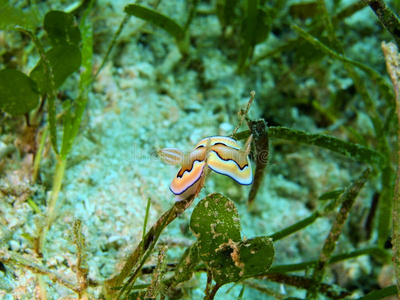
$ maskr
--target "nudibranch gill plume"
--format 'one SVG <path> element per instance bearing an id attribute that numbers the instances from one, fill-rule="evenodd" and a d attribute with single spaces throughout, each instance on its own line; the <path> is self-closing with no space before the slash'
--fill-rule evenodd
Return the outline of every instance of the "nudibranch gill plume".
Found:
<path id="1" fill-rule="evenodd" d="M 217 173 L 230 177 L 240 184 L 245 185 L 250 185 L 253 181 L 253 175 L 249 155 L 251 147 L 252 134 L 248 139 L 242 148 L 235 139 L 223 136 L 213 136 L 202 139 L 190 153 L 183 153 L 179 148 L 165 148 L 158 151 L 160 157 L 166 164 L 175 165 L 181 165 L 181 167 L 172 181 L 170 187 L 171 192 L 176 196 L 176 200 L 180 201 L 194 194 L 198 193 L 202 186 L 205 168 L 206 166 Z"/>

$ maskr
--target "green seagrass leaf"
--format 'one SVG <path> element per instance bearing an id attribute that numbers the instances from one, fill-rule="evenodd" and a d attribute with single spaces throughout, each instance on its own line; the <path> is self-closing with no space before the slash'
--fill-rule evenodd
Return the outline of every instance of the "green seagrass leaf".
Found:
<path id="1" fill-rule="evenodd" d="M 244 278 L 254 276 L 265 273 L 270 267 L 272 265 L 275 254 L 273 243 L 271 238 L 267 237 L 255 237 L 239 244 L 239 259 L 243 266 L 243 271 L 240 276 Z"/>
<path id="2" fill-rule="evenodd" d="M 196 242 L 186 249 L 175 269 L 175 274 L 173 278 L 172 277 L 173 283 L 174 287 L 175 286 L 180 283 L 191 279 L 192 275 L 193 275 L 194 269 L 200 262 L 198 250 L 198 246 L 197 242 Z"/>
<path id="3" fill-rule="evenodd" d="M 199 257 L 211 272 L 215 281 L 219 284 L 225 284 L 230 282 L 234 282 L 266 272 L 273 262 L 274 254 L 274 247 L 271 239 L 267 237 L 257 237 L 244 242 L 241 240 L 239 216 L 235 204 L 229 199 L 218 193 L 214 193 L 209 195 L 200 201 L 193 211 L 190 222 L 190 227 L 197 239 Z"/>
<path id="4" fill-rule="evenodd" d="M 39 95 L 35 91 L 37 90 L 35 82 L 25 74 L 17 70 L 13 69 L 4 69 L 0 71 L 0 108 L 6 112 L 14 116 L 21 115 L 27 113 L 33 109 L 38 105 Z"/>
<path id="5" fill-rule="evenodd" d="M 143 6 L 135 4 L 130 4 L 125 7 L 124 11 L 128 14 L 144 20 L 149 22 L 165 30 L 166 31 L 177 40 L 183 39 L 185 35 L 184 29 L 177 23 L 173 20 L 166 16 L 153 10 Z"/>
<path id="6" fill-rule="evenodd" d="M 20 26 L 27 29 L 34 29 L 37 25 L 37 17 L 33 14 L 31 10 L 22 10 L 9 4 L 8 1 L 0 1 L 0 30 L 8 29 L 12 29 L 16 26 Z"/>
<path id="7" fill-rule="evenodd" d="M 72 44 L 61 44 L 50 49 L 46 54 L 51 66 L 53 74 L 55 87 L 57 89 L 61 86 L 68 77 L 80 67 L 82 58 L 81 53 L 78 47 Z M 41 94 L 46 94 L 49 90 L 49 82 L 47 82 L 44 72 L 42 60 L 40 60 L 34 69 L 31 71 L 30 76 L 37 84 Z"/>
<path id="8" fill-rule="evenodd" d="M 78 45 L 81 41 L 81 34 L 77 23 L 73 15 L 62 11 L 50 11 L 45 15 L 44 24 L 44 28 L 46 31 L 49 38 L 51 45 L 55 46 L 67 43 Z"/>

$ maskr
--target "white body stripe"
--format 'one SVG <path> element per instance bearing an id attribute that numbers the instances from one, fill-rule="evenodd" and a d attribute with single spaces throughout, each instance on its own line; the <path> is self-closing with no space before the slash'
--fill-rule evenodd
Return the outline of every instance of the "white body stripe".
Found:
<path id="1" fill-rule="evenodd" d="M 180 164 L 182 160 L 184 155 L 182 151 L 180 149 L 176 148 L 165 148 L 163 149 L 158 151 L 158 153 L 163 162 L 170 165 L 176 165 Z"/>
<path id="2" fill-rule="evenodd" d="M 200 142 L 199 141 L 195 147 L 195 149 L 199 148 L 200 147 L 206 147 L 209 139 L 211 142 L 210 141 L 211 146 L 216 144 L 219 143 L 223 144 L 229 147 L 234 148 L 239 150 L 240 148 L 240 146 L 235 139 L 229 137 L 219 136 L 213 136 L 202 139 Z"/>

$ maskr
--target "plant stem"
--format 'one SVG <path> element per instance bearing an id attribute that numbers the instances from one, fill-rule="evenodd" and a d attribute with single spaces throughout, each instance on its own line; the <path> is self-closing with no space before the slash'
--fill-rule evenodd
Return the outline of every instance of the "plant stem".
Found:
<path id="1" fill-rule="evenodd" d="M 207 296 L 203 299 L 206 300 L 212 300 L 214 299 L 217 292 L 222 285 L 223 284 L 220 284 L 216 283 L 212 289 L 209 295 L 205 295 Z"/>
<path id="2" fill-rule="evenodd" d="M 44 146 L 48 131 L 48 126 L 45 126 L 42 132 L 42 135 L 40 141 L 39 147 L 36 153 L 34 160 L 33 170 L 32 177 L 32 182 L 35 183 L 37 178 L 40 166 L 41 159 Z"/>
<path id="3" fill-rule="evenodd" d="M 211 290 L 213 278 L 212 280 L 212 274 L 210 270 L 208 268 L 207 270 L 207 280 L 206 287 L 204 292 L 206 296 L 206 297 L 210 294 Z"/>
<path id="4" fill-rule="evenodd" d="M 93 83 L 104 66 L 113 48 L 116 43 L 116 41 L 124 28 L 129 20 L 130 19 L 130 15 L 128 14 L 126 14 L 120 25 L 118 29 L 114 35 L 112 40 L 107 50 L 106 54 L 103 59 L 101 64 L 95 74 L 92 79 L 92 81 Z"/>
<path id="5" fill-rule="evenodd" d="M 151 202 L 151 198 L 148 198 L 148 200 L 146 210 L 144 221 L 142 235 L 142 254 L 144 254 L 145 250 L 145 248 L 143 242 L 145 239 L 145 237 L 147 226 L 149 211 Z"/>
<path id="6" fill-rule="evenodd" d="M 395 40 L 398 47 L 400 47 L 400 20 L 392 10 L 387 6 L 383 0 L 364 0 L 364 2 L 368 4 L 378 17 L 383 25 L 385 27 Z"/>
<path id="7" fill-rule="evenodd" d="M 39 237 L 39 245 L 38 254 L 42 254 L 47 233 L 50 228 L 52 223 L 57 215 L 55 210 L 58 197 L 62 185 L 62 181 L 66 165 L 66 159 L 59 157 L 56 166 L 55 173 L 53 179 L 53 183 L 51 195 L 47 207 L 46 220 Z"/>
<path id="8" fill-rule="evenodd" d="M 40 274 L 37 275 L 37 276 L 39 288 L 40 300 L 47 300 L 47 295 L 46 284 L 42 275 Z"/>
<path id="9" fill-rule="evenodd" d="M 400 297 L 400 70 L 399 72 L 400 64 L 400 56 L 397 47 L 392 43 L 387 44 L 383 42 L 382 47 L 385 56 L 387 69 L 391 79 L 395 92 L 396 113 L 398 119 L 397 138 L 398 142 L 397 149 L 397 158 L 398 162 L 397 171 L 397 176 L 395 186 L 393 201 L 393 235 L 392 239 L 393 249 L 393 260 L 396 277 L 397 287 L 399 295 Z"/>

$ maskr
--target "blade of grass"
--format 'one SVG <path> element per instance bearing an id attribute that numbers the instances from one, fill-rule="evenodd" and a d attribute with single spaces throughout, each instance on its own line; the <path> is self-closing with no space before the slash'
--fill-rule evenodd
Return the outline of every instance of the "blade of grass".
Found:
<path id="1" fill-rule="evenodd" d="M 64 123 L 64 134 L 69 133 L 62 145 L 61 154 L 62 158 L 66 158 L 72 148 L 73 142 L 77 136 L 82 119 L 83 114 L 87 105 L 89 88 L 93 80 L 92 73 L 93 45 L 93 30 L 91 22 L 86 17 L 95 1 L 92 0 L 89 5 L 85 14 L 85 18 L 83 18 L 80 27 L 82 39 L 82 71 L 80 75 L 80 79 L 79 88 L 80 92 L 75 104 L 75 113 L 73 118 Z"/>
<path id="2" fill-rule="evenodd" d="M 333 48 L 341 54 L 343 55 L 344 53 L 342 46 L 336 36 L 333 24 L 330 17 L 324 0 L 317 0 L 317 5 L 320 16 L 328 33 L 328 38 L 330 42 L 331 45 L 333 45 Z"/>
<path id="3" fill-rule="evenodd" d="M 36 182 L 37 177 L 39 172 L 41 159 L 43 150 L 47 135 L 48 131 L 48 126 L 45 126 L 43 129 L 42 134 L 39 145 L 38 149 L 35 156 L 34 163 L 32 178 L 32 182 Z"/>
<path id="4" fill-rule="evenodd" d="M 148 197 L 148 201 L 147 203 L 145 216 L 144 221 L 142 235 L 142 254 L 144 254 L 145 248 L 144 242 L 145 238 L 146 231 L 148 219 L 149 212 L 151 201 L 150 197 L 149 199 Z"/>
<path id="5" fill-rule="evenodd" d="M 66 159 L 63 159 L 59 156 L 57 161 L 53 179 L 52 189 L 51 193 L 50 198 L 47 204 L 47 208 L 44 226 L 41 229 L 38 239 L 38 245 L 37 252 L 40 257 L 43 253 L 47 233 L 56 217 L 57 214 L 56 207 L 58 196 L 61 189 L 62 184 L 62 180 L 64 175 L 66 164 Z"/>
<path id="6" fill-rule="evenodd" d="M 173 20 L 166 16 L 160 13 L 153 10 L 140 5 L 134 4 L 130 4 L 125 7 L 124 11 L 129 15 L 131 15 L 149 22 L 163 29 L 169 33 L 173 37 L 178 41 L 184 38 L 185 34 L 185 30 L 177 23 Z"/>
<path id="7" fill-rule="evenodd" d="M 317 263 L 314 267 L 312 278 L 316 283 L 307 291 L 307 299 L 318 299 L 318 291 L 319 287 L 322 282 L 325 272 L 325 268 L 332 254 L 335 249 L 336 245 L 344 226 L 344 224 L 359 192 L 367 181 L 372 170 L 369 166 L 354 183 L 353 182 L 345 192 L 341 195 L 342 201 L 342 205 L 333 224 L 330 232 L 324 243 Z"/>
<path id="8" fill-rule="evenodd" d="M 393 95 L 391 92 L 390 86 L 386 80 L 377 72 L 371 68 L 361 63 L 347 58 L 343 55 L 338 53 L 331 49 L 316 38 L 307 32 L 296 25 L 292 25 L 292 28 L 303 38 L 310 43 L 315 47 L 329 56 L 334 59 L 336 59 L 347 65 L 347 64 L 356 67 L 361 70 L 369 76 L 372 80 L 377 82 L 380 91 L 387 101 L 391 101 L 388 103 L 393 106 L 392 100 Z M 375 106 L 373 102 L 369 98 L 364 98 L 364 101 L 366 101 L 369 108 L 372 104 L 371 110 Z"/>
<path id="9" fill-rule="evenodd" d="M 356 299 L 359 300 L 377 300 L 386 298 L 390 296 L 393 296 L 397 294 L 397 289 L 395 285 L 393 285 L 381 289 L 379 290 L 373 291 L 369 293 L 363 297 Z"/>
<path id="10" fill-rule="evenodd" d="M 359 63 L 355 63 L 345 57 L 343 49 L 337 38 L 329 15 L 323 0 L 318 0 L 318 7 L 328 33 L 329 38 L 336 51 L 323 44 L 317 39 L 298 27 L 293 27 L 302 37 L 319 49 L 332 57 L 342 62 L 357 90 L 365 104 L 366 110 L 374 126 L 376 136 L 378 143 L 378 149 L 385 157 L 389 158 L 391 154 L 387 138 L 386 138 L 388 131 L 384 131 L 385 127 L 379 114 L 369 89 L 364 81 L 354 68 L 356 66 L 360 67 L 365 72 L 373 79 L 377 80 L 382 94 L 388 102 L 389 106 L 393 106 L 391 90 L 388 88 L 385 80 L 380 80 L 381 76 L 373 70 Z M 391 223 L 391 219 L 393 180 L 393 171 L 388 159 L 385 164 L 381 165 L 381 176 L 382 188 L 379 199 L 378 236 L 378 244 L 383 246 L 387 239 L 390 233 Z"/>
<path id="11" fill-rule="evenodd" d="M 310 216 L 286 228 L 269 236 L 275 242 L 283 238 L 300 230 L 306 227 L 311 224 L 321 216 L 321 214 L 317 211 Z"/>
<path id="12" fill-rule="evenodd" d="M 386 158 L 379 152 L 360 145 L 344 141 L 334 137 L 323 134 L 313 134 L 285 127 L 276 126 L 278 127 L 268 127 L 268 134 L 270 139 L 277 138 L 305 144 L 312 145 L 327 149 L 341 154 L 352 159 L 373 165 L 378 167 L 385 164 Z M 250 134 L 249 130 L 235 133 L 232 138 L 239 140 L 247 138 Z"/>
<path id="13" fill-rule="evenodd" d="M 122 21 L 119 26 L 119 27 L 114 35 L 105 55 L 103 59 L 101 64 L 93 77 L 91 81 L 92 84 L 104 66 L 113 48 L 114 47 L 119 36 L 126 25 L 130 18 L 130 15 L 127 14 Z"/>
<path id="14" fill-rule="evenodd" d="M 304 132 L 305 131 L 296 130 L 284 127 L 269 127 L 268 133 L 270 138 L 279 138 L 297 142 L 321 147 L 341 154 L 355 160 L 378 166 L 383 165 L 386 160 L 382 154 L 376 151 L 360 145 L 352 143 L 350 143 L 334 137 L 322 134 L 312 134 Z"/>
<path id="15" fill-rule="evenodd" d="M 184 26 L 183 27 L 184 32 L 188 32 L 187 31 L 193 19 L 196 14 L 196 10 L 199 0 L 192 0 L 192 2 L 189 14 Z"/>

